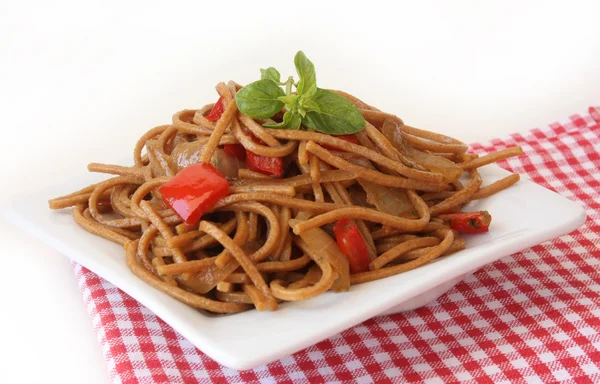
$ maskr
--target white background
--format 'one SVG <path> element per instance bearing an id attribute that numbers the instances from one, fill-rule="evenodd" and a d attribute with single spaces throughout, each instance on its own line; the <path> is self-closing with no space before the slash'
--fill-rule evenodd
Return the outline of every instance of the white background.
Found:
<path id="1" fill-rule="evenodd" d="M 409 124 L 450 134 L 471 143 L 550 123 L 600 104 L 600 3 L 596 1 L 551 2 L 488 2 L 466 1 L 387 5 L 372 0 L 358 3 L 315 1 L 236 2 L 215 0 L 205 6 L 176 2 L 160 6 L 148 3 L 0 1 L 0 181 L 0 201 L 6 204 L 19 193 L 84 171 L 88 162 L 114 162 L 130 154 L 136 140 L 145 130 L 168 121 L 178 109 L 198 107 L 215 99 L 215 83 L 232 79 L 244 83 L 258 79 L 260 67 L 275 66 L 285 75 L 293 73 L 293 54 L 301 48 L 316 65 L 319 86 L 344 89 L 385 110 L 398 114 Z M 68 260 L 12 226 L 2 218 L 0 222 L 1 251 L 0 382 L 107 383 L 108 373 Z"/>

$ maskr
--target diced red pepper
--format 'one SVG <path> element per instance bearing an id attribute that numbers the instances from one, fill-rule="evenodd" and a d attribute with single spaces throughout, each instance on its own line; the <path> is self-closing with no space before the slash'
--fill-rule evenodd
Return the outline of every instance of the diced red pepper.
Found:
<path id="1" fill-rule="evenodd" d="M 334 231 L 337 243 L 339 247 L 348 259 L 351 273 L 357 273 L 367 271 L 370 261 L 366 244 L 355 224 L 348 219 L 342 219 L 337 222 L 334 227 Z"/>
<path id="2" fill-rule="evenodd" d="M 337 135 L 333 136 L 333 137 L 344 140 L 351 143 L 355 144 L 359 144 L 358 140 L 357 139 L 354 134 L 349 134 L 347 135 Z M 343 150 L 343 148 L 339 147 L 340 148 L 333 146 L 324 144 L 321 146 L 327 149 L 336 151 Z"/>
<path id="3" fill-rule="evenodd" d="M 249 169 L 265 174 L 272 176 L 279 177 L 279 178 L 283 176 L 283 159 L 280 157 L 268 157 L 256 154 L 250 151 L 246 151 L 246 163 Z M 255 142 L 264 145 L 264 142 L 258 138 L 255 137 L 250 131 L 246 131 L 246 134 Z"/>
<path id="4" fill-rule="evenodd" d="M 218 120 L 220 120 L 219 119 L 223 113 L 225 108 L 223 100 L 223 97 L 220 97 L 217 102 L 213 107 L 209 114 L 205 116 L 208 121 L 214 122 Z"/>
<path id="5" fill-rule="evenodd" d="M 169 207 L 188 225 L 195 225 L 206 211 L 207 211 L 221 199 L 229 194 L 229 186 L 228 182 L 212 164 L 202 163 L 198 163 L 187 167 L 183 169 L 170 180 L 159 188 L 164 203 Z"/>
<path id="6" fill-rule="evenodd" d="M 281 178 L 283 175 L 283 159 L 280 157 L 269 157 L 258 155 L 252 152 L 247 151 L 246 156 L 246 163 L 249 169 L 269 175 Z"/>
<path id="7" fill-rule="evenodd" d="M 476 211 L 474 212 L 462 212 L 439 215 L 438 217 L 442 219 L 449 224 L 451 228 L 459 232 L 470 233 L 479 233 L 488 232 L 492 217 L 487 211 Z"/>
<path id="8" fill-rule="evenodd" d="M 224 150 L 227 154 L 235 157 L 242 161 L 245 160 L 246 156 L 246 151 L 244 147 L 240 144 L 227 144 L 225 145 L 224 146 Z"/>
<path id="9" fill-rule="evenodd" d="M 256 154 L 250 151 L 246 151 L 244 147 L 240 144 L 226 144 L 224 147 L 224 151 L 228 154 L 236 157 L 241 160 L 245 159 L 248 169 L 272 176 L 279 177 L 283 177 L 283 159 L 275 157 L 268 157 Z M 249 132 L 246 133 L 257 143 L 264 144 L 261 140 L 255 137 Z"/>

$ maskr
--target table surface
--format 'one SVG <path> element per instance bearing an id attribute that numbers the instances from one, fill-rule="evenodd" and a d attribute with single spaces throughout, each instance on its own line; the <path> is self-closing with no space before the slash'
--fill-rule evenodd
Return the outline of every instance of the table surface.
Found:
<path id="1" fill-rule="evenodd" d="M 585 111 L 588 105 L 600 104 L 600 24 L 596 23 L 600 5 L 592 1 L 553 6 L 542 2 L 512 3 L 485 7 L 472 0 L 452 4 L 425 2 L 410 6 L 341 8 L 310 1 L 294 8 L 278 3 L 226 5 L 171 7 L 134 4 L 112 6 L 109 0 L 101 10 L 87 4 L 61 1 L 52 5 L 8 1 L 0 3 L 0 111 L 4 148 L 0 152 L 1 176 L 0 201 L 6 203 L 19 193 L 84 171 L 87 162 L 116 162 L 131 153 L 135 141 L 147 128 L 167 122 L 176 110 L 201 106 L 215 99 L 214 84 L 232 78 L 243 84 L 258 79 L 260 67 L 275 66 L 284 74 L 293 73 L 292 56 L 300 48 L 314 61 L 321 87 L 342 88 L 387 111 L 394 112 L 412 125 L 447 133 L 471 143 L 533 128 Z M 45 382 L 79 383 L 84 376 L 88 383 L 108 383 L 108 373 L 68 259 L 0 219 L 4 275 L 0 282 L 4 316 L 0 316 L 0 336 L 6 356 L 0 382 Z"/>

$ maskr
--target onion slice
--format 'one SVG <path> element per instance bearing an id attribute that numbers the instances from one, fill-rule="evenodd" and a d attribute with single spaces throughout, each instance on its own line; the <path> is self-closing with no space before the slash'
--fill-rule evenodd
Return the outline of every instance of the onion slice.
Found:
<path id="1" fill-rule="evenodd" d="M 417 149 L 412 146 L 403 139 L 400 126 L 391 119 L 386 119 L 383 124 L 382 128 L 382 132 L 391 143 L 402 153 L 406 156 L 414 160 L 431 172 L 442 174 L 445 182 L 450 183 L 459 179 L 462 174 L 463 170 L 451 160 L 423 151 Z"/>

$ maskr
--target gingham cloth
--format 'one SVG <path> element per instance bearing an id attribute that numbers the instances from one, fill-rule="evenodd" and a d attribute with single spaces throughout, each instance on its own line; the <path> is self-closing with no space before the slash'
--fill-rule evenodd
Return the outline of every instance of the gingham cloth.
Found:
<path id="1" fill-rule="evenodd" d="M 146 308 L 111 284 L 75 263 L 75 272 L 109 369 L 111 378 L 115 383 L 276 382 L 356 382 L 360 383 L 407 382 L 445 383 L 456 382 L 500 383 L 505 382 L 555 382 L 600 383 L 600 108 L 590 108 L 588 116 L 571 116 L 568 121 L 533 130 L 525 136 L 518 134 L 483 145 L 477 143 L 471 147 L 476 153 L 484 153 L 514 145 L 522 145 L 526 155 L 500 163 L 506 169 L 527 175 L 536 182 L 582 204 L 588 215 L 587 223 L 577 231 L 505 258 L 478 270 L 433 303 L 414 311 L 371 319 L 307 349 L 253 370 L 239 372 L 220 365 L 204 354 Z"/>

